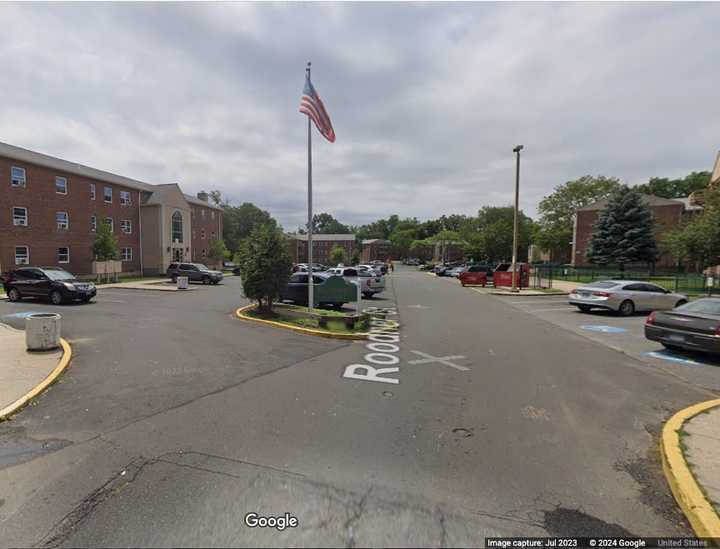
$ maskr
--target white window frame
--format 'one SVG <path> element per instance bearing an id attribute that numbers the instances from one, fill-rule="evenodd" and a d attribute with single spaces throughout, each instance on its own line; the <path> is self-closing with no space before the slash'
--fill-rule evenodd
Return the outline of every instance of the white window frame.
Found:
<path id="1" fill-rule="evenodd" d="M 123 247 L 121 250 L 121 261 L 132 261 L 133 259 L 133 251 L 132 247 Z M 130 253 L 125 253 L 128 252 Z"/>
<path id="2" fill-rule="evenodd" d="M 23 226 L 27 227 L 29 225 L 29 221 L 28 208 L 24 207 L 13 206 L 13 226 Z M 15 211 L 16 209 L 20 210 L 24 210 L 24 223 L 17 223 L 18 219 L 16 216 Z"/>
<path id="3" fill-rule="evenodd" d="M 60 264 L 66 264 L 70 263 L 70 247 L 68 246 L 62 246 L 64 247 L 59 247 L 57 250 L 57 262 Z M 60 250 L 61 250 L 64 249 L 67 251 L 67 259 L 65 260 L 61 260 L 60 257 Z"/>
<path id="4" fill-rule="evenodd" d="M 97 231 L 97 217 L 96 215 L 92 215 L 90 219 L 90 225 L 92 233 Z"/>
<path id="5" fill-rule="evenodd" d="M 102 223 L 109 224 L 111 230 L 111 233 L 114 233 L 114 221 L 112 217 L 105 217 Z"/>
<path id="6" fill-rule="evenodd" d="M 103 192 L 104 200 L 105 203 L 110 204 L 113 202 L 113 191 L 112 187 L 104 186 Z M 109 191 L 109 199 L 108 201 L 108 196 L 107 191 Z"/>
<path id="7" fill-rule="evenodd" d="M 204 219 L 205 219 L 205 209 L 203 208 L 200 209 L 201 213 L 201 218 Z"/>
<path id="8" fill-rule="evenodd" d="M 58 230 L 69 230 L 69 216 L 68 212 L 61 211 L 57 211 L 59 212 L 56 212 L 56 225 Z M 64 214 L 65 218 L 65 222 L 64 223 L 58 219 L 59 214 Z"/>
<path id="9" fill-rule="evenodd" d="M 123 206 L 128 206 L 132 205 L 131 197 L 131 193 L 128 191 L 121 191 L 123 190 L 119 191 L 120 200 L 120 204 Z"/>
<path id="10" fill-rule="evenodd" d="M 68 193 L 68 181 L 67 177 L 61 176 L 56 176 L 55 179 L 55 188 L 56 194 L 67 195 Z M 65 182 L 64 183 L 64 192 L 59 191 L 58 188 L 58 183 L 61 181 Z"/>
<path id="11" fill-rule="evenodd" d="M 15 265 L 29 265 L 30 263 L 30 250 L 29 246 L 25 245 L 18 245 L 20 246 L 15 246 L 14 255 L 15 253 L 14 261 L 15 259 Z M 18 263 L 18 248 L 25 248 L 26 253 L 25 256 L 25 262 L 22 262 Z"/>
<path id="12" fill-rule="evenodd" d="M 94 201 L 95 199 L 96 201 L 96 186 L 94 183 L 90 183 L 89 185 L 90 193 L 90 199 Z"/>
<path id="13" fill-rule="evenodd" d="M 127 219 L 123 219 L 122 221 L 121 219 L 121 232 L 124 234 L 132 234 L 132 221 Z M 127 225 L 127 229 L 126 231 L 126 227 Z"/>
<path id="14" fill-rule="evenodd" d="M 215 211 L 213 210 L 211 210 L 211 219 L 214 220 L 215 218 Z"/>
<path id="15" fill-rule="evenodd" d="M 25 188 L 27 185 L 27 176 L 25 167 L 15 166 L 11 166 L 11 187 L 21 187 Z M 22 180 L 15 178 L 13 174 L 13 170 L 22 170 Z"/>

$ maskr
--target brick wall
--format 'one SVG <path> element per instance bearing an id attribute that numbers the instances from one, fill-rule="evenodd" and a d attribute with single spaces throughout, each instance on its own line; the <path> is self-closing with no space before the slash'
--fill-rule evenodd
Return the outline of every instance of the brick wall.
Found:
<path id="1" fill-rule="evenodd" d="M 211 241 L 215 239 L 222 239 L 222 212 L 216 209 L 191 203 L 191 225 L 192 233 L 191 237 L 192 243 L 192 261 L 202 263 L 212 263 L 206 256 L 209 253 Z"/>
<path id="2" fill-rule="evenodd" d="M 112 217 L 119 248 L 127 247 L 132 248 L 132 261 L 123 262 L 123 272 L 140 271 L 139 222 L 139 191 L 119 185 L 106 183 L 81 176 L 60 172 L 53 169 L 0 157 L 0 270 L 5 271 L 15 268 L 15 246 L 28 246 L 31 266 L 60 266 L 78 275 L 91 274 L 92 250 L 95 234 L 91 228 L 91 216 L 96 215 L 98 225 L 106 217 Z M 25 168 L 26 187 L 11 187 L 11 166 Z M 25 207 L 28 211 L 28 227 L 13 226 L 13 207 Z M 56 212 L 67 212 L 69 219 L 69 229 L 57 229 Z M 57 254 L 60 247 L 70 247 L 70 263 L 59 264 Z M 67 194 L 57 194 L 55 181 L 57 176 L 67 179 Z M 129 191 L 131 206 L 120 205 L 120 191 Z M 130 220 L 132 234 L 121 233 L 121 220 Z M 104 187 L 112 188 L 112 204 L 104 203 Z M 95 200 L 91 199 L 91 184 L 95 184 Z"/>

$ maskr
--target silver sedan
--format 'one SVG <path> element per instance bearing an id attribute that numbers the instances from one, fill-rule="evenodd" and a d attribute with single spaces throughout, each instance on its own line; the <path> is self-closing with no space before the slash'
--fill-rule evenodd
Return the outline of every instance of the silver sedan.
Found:
<path id="1" fill-rule="evenodd" d="M 627 280 L 619 281 L 607 280 L 609 281 L 599 281 L 574 289 L 569 295 L 569 304 L 577 306 L 582 312 L 587 312 L 594 308 L 600 308 L 615 311 L 624 316 L 628 316 L 638 311 L 668 310 L 688 302 L 687 296 L 669 291 L 657 285 L 641 281 L 631 281 Z"/>

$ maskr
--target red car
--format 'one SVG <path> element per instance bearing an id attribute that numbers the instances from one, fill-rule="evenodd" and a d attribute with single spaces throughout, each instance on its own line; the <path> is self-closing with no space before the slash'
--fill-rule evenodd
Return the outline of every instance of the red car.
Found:
<path id="1" fill-rule="evenodd" d="M 492 267 L 480 265 L 472 265 L 459 274 L 458 278 L 462 286 L 471 285 L 480 285 L 484 287 L 487 285 L 488 277 L 492 275 L 493 271 Z"/>

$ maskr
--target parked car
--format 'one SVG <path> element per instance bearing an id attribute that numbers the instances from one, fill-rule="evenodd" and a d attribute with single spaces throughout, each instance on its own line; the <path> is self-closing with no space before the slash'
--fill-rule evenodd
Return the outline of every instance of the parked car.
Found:
<path id="1" fill-rule="evenodd" d="M 384 261 L 379 260 L 375 260 L 370 263 L 374 266 L 374 267 L 380 270 L 381 274 L 387 274 L 388 266 Z"/>
<path id="2" fill-rule="evenodd" d="M 653 311 L 645 321 L 645 335 L 647 339 L 659 342 L 665 347 L 672 350 L 682 349 L 716 354 L 720 354 L 720 298 L 704 298 L 684 304 L 669 311 Z"/>
<path id="3" fill-rule="evenodd" d="M 379 276 L 382 276 L 383 272 L 381 268 L 379 266 L 371 264 L 361 264 L 356 266 L 356 268 L 360 271 L 367 271 L 372 272 Z"/>
<path id="4" fill-rule="evenodd" d="M 340 308 L 346 303 L 355 301 L 356 295 L 356 286 L 346 281 L 343 277 L 326 273 L 313 274 L 314 289 L 314 300 L 321 306 L 329 306 Z M 290 301 L 294 303 L 304 305 L 308 305 L 308 284 L 309 274 L 298 272 L 291 276 L 285 288 L 280 294 L 280 301 Z"/>
<path id="5" fill-rule="evenodd" d="M 177 282 L 178 276 L 187 276 L 189 281 L 199 281 L 205 284 L 218 284 L 223 278 L 223 273 L 220 271 L 212 270 L 203 264 L 195 263 L 172 263 L 168 266 L 167 275 L 171 278 L 173 282 Z"/>
<path id="6" fill-rule="evenodd" d="M 569 304 L 577 306 L 582 312 L 587 312 L 594 308 L 601 308 L 617 312 L 624 316 L 628 316 L 638 311 L 668 310 L 687 303 L 689 299 L 685 295 L 671 292 L 657 285 L 641 281 L 629 281 L 608 280 L 594 282 L 588 285 L 573 290 L 569 295 Z"/>
<path id="7" fill-rule="evenodd" d="M 293 272 L 308 272 L 308 263 L 300 263 L 293 266 Z M 313 263 L 313 272 L 323 272 L 327 271 L 327 266 L 317 263 Z"/>
<path id="8" fill-rule="evenodd" d="M 480 285 L 484 287 L 492 279 L 493 269 L 491 266 L 483 265 L 470 265 L 469 267 L 459 274 L 458 278 L 462 286 L 469 285 Z"/>
<path id="9" fill-rule="evenodd" d="M 341 276 L 352 283 L 359 278 L 361 282 L 361 290 L 363 297 L 370 298 L 374 295 L 385 290 L 385 281 L 383 276 L 370 269 L 360 269 L 358 265 L 358 268 L 354 267 L 340 267 L 328 269 L 328 273 Z"/>
<path id="10" fill-rule="evenodd" d="M 80 281 L 72 274 L 60 268 L 54 267 L 25 267 L 10 272 L 2 277 L 4 288 L 9 300 L 15 302 L 27 297 L 48 298 L 55 306 L 67 301 L 77 301 L 88 302 L 96 296 L 96 288 L 93 283 Z"/>
<path id="11" fill-rule="evenodd" d="M 461 266 L 454 267 L 450 269 L 447 273 L 447 277 L 448 276 L 456 278 L 459 277 L 460 274 L 468 268 L 468 266 L 466 265 L 459 265 Z"/>

